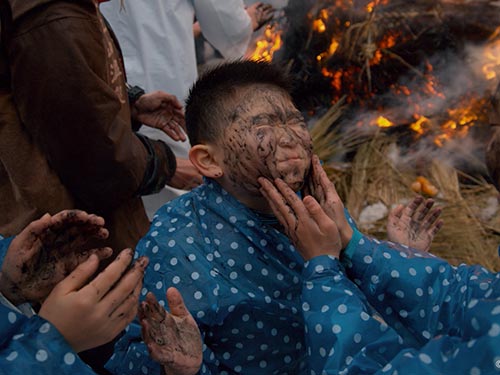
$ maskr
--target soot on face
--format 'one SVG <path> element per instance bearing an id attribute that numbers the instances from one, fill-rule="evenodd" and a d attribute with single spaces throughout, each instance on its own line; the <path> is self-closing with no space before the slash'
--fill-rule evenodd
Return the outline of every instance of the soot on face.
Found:
<path id="1" fill-rule="evenodd" d="M 296 191 L 301 188 L 309 171 L 312 152 L 312 141 L 303 118 L 286 93 L 274 87 L 259 85 L 248 89 L 240 94 L 241 101 L 234 109 L 230 116 L 232 122 L 230 126 L 225 129 L 222 145 L 224 152 L 224 161 L 226 173 L 235 186 L 240 186 L 249 191 L 258 192 L 259 186 L 257 178 L 261 176 L 271 179 L 281 178 Z"/>

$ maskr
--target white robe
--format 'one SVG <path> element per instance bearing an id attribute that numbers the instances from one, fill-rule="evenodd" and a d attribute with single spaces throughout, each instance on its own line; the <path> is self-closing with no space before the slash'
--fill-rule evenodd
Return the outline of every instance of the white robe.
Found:
<path id="1" fill-rule="evenodd" d="M 100 9 L 112 27 L 119 41 L 123 54 L 128 83 L 143 87 L 146 92 L 161 90 L 174 94 L 182 103 L 186 98 L 190 88 L 197 78 L 197 65 L 193 29 L 195 18 L 199 22 L 205 38 L 227 59 L 234 59 L 244 56 L 253 32 L 250 18 L 245 10 L 243 0 L 124 0 L 124 9 L 120 9 L 120 0 L 113 0 L 101 4 Z M 140 132 L 154 139 L 162 139 L 171 147 L 177 157 L 188 158 L 189 142 L 175 142 L 160 131 L 143 126 Z M 157 194 L 145 197 L 144 201 L 149 218 L 164 203 L 184 191 L 168 188 Z"/>

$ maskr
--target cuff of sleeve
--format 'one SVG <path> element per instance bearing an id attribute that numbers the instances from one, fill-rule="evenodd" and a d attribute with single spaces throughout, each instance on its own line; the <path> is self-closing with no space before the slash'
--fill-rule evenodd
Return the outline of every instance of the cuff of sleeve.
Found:
<path id="1" fill-rule="evenodd" d="M 341 271 L 339 259 L 331 255 L 321 255 L 311 259 L 304 263 L 304 267 L 302 273 L 304 279 L 307 279 L 314 275 L 321 274 L 327 272 L 337 272 Z"/>
<path id="2" fill-rule="evenodd" d="M 132 130 L 135 132 L 138 132 L 142 126 L 142 123 L 139 121 L 132 118 L 131 121 Z"/>
<path id="3" fill-rule="evenodd" d="M 16 312 L 24 315 L 29 318 L 35 315 L 35 313 L 32 307 L 29 303 L 23 303 L 17 306 L 16 306 L 1 293 L 0 294 L 0 304 L 1 304 L 10 309 L 11 309 Z"/>
<path id="4" fill-rule="evenodd" d="M 155 141 L 148 138 L 139 133 L 135 133 L 137 137 L 141 140 L 147 151 L 147 165 L 143 180 L 138 191 L 139 196 L 157 193 L 168 183 L 175 173 L 176 169 L 176 159 L 174 154 L 170 148 L 163 142 L 159 140 Z"/>
<path id="5" fill-rule="evenodd" d="M 344 249 L 342 253 L 342 257 L 347 260 L 351 260 L 357 248 L 359 241 L 363 238 L 363 234 L 357 230 L 358 229 L 353 226 L 352 225 L 353 233 L 353 234 L 346 248 Z"/>

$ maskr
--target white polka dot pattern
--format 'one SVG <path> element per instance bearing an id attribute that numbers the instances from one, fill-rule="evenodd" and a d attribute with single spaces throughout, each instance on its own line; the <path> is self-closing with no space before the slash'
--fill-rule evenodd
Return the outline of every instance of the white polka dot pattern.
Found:
<path id="1" fill-rule="evenodd" d="M 58 331 L 48 322 L 36 315 L 30 318 L 10 309 L 0 301 L 0 374 L 21 375 L 31 374 L 36 369 L 36 374 L 96 374 L 78 358 Z"/>
<path id="2" fill-rule="evenodd" d="M 352 238 L 356 243 L 354 252 L 350 251 L 345 267 L 336 260 L 325 256 L 312 259 L 305 264 L 302 297 L 302 306 L 306 324 L 306 338 L 312 374 L 358 374 L 361 367 L 363 374 L 381 373 L 386 374 L 500 374 L 500 276 L 477 266 L 452 267 L 442 260 L 429 254 L 417 253 L 412 249 L 373 240 L 358 234 Z"/>
<path id="3" fill-rule="evenodd" d="M 218 185 L 209 181 L 207 185 L 202 186 L 169 203 L 159 210 L 148 235 L 138 245 L 137 252 L 148 256 L 153 267 L 146 272 L 143 288 L 154 293 L 159 300 L 164 301 L 166 288 L 173 285 L 181 289 L 186 304 L 197 321 L 204 336 L 204 362 L 200 373 L 255 373 L 306 374 L 306 355 L 303 329 L 304 325 L 300 300 L 303 261 L 285 236 L 270 225 L 277 223 L 275 219 L 263 224 L 263 219 L 223 192 Z M 139 325 L 135 325 L 120 342 L 117 354 L 109 364 L 115 373 L 138 373 L 129 369 L 129 362 L 137 369 L 143 366 L 154 367 L 145 347 L 134 343 L 126 349 L 129 341 L 140 335 Z"/>
<path id="4" fill-rule="evenodd" d="M 248 210 L 209 180 L 207 184 L 162 207 L 154 223 L 154 230 L 139 244 L 138 252 L 149 256 L 152 264 L 160 264 L 159 269 L 146 272 L 145 289 L 154 292 L 164 305 L 164 293 L 166 288 L 176 282 L 183 291 L 185 301 L 201 328 L 204 340 L 204 359 L 200 374 L 273 374 L 346 374 L 362 367 L 365 374 L 380 372 L 386 374 L 427 373 L 460 373 L 494 372 L 496 360 L 500 359 L 499 326 L 499 276 L 483 269 L 470 267 L 452 267 L 430 254 L 420 254 L 409 248 L 377 241 L 361 236 L 356 239 L 354 253 L 346 262 L 346 268 L 330 257 L 313 258 L 306 266 L 286 238 L 272 227 L 272 222 Z M 152 373 L 156 368 L 143 344 L 135 343 L 141 334 L 138 325 L 131 325 L 127 333 L 119 343 L 113 365 L 116 373 L 144 373 L 143 368 Z M 474 338 L 475 342 L 461 341 L 457 337 Z M 164 284 L 159 291 L 155 287 L 158 282 Z"/>

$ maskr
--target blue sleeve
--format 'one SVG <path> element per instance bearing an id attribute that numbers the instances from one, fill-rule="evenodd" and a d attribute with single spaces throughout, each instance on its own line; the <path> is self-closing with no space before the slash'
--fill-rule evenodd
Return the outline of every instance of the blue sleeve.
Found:
<path id="1" fill-rule="evenodd" d="M 400 350 L 402 340 L 395 331 L 390 328 L 379 314 L 369 305 L 361 292 L 345 275 L 337 259 L 329 256 L 321 256 L 312 259 L 306 263 L 303 271 L 304 281 L 302 295 L 302 308 L 305 322 L 306 342 L 312 374 L 322 374 L 323 370 L 333 374 L 338 374 L 342 369 L 358 367 L 364 371 L 380 369 Z"/>
<path id="2" fill-rule="evenodd" d="M 55 327 L 39 316 L 27 317 L 1 304 L 0 305 L 0 374 L 17 375 L 36 374 L 34 375 L 55 374 L 95 374 L 86 364 L 82 362 Z"/>
<path id="3" fill-rule="evenodd" d="M 141 326 L 137 317 L 126 328 L 124 333 L 115 345 L 113 354 L 104 367 L 113 374 L 162 374 L 161 365 L 150 357 L 148 349 L 142 339 Z M 145 255 L 149 257 L 150 261 L 149 267 L 146 271 L 140 298 L 142 301 L 148 292 L 147 282 L 153 257 L 158 251 L 158 246 L 155 245 L 155 250 L 152 254 L 150 250 L 150 244 L 151 238 L 147 236 L 138 243 L 134 255 L 134 260 Z M 155 292 L 155 295 L 164 306 L 165 295 L 160 298 Z"/>
<path id="4" fill-rule="evenodd" d="M 141 327 L 137 317 L 126 329 L 123 335 L 115 345 L 114 352 L 106 364 L 105 368 L 113 374 L 161 374 L 162 372 L 160 364 L 151 359 L 147 348 L 142 339 L 141 332 Z"/>
<path id="5" fill-rule="evenodd" d="M 420 347 L 411 346 L 388 325 L 383 320 L 372 308 L 357 287 L 347 279 L 336 259 L 324 256 L 311 259 L 304 270 L 303 309 L 306 325 L 306 340 L 313 374 L 449 374 L 453 373 L 484 374 L 500 373 L 500 326 L 498 319 L 500 308 L 497 303 L 496 308 L 477 302 L 478 310 L 483 312 L 477 319 L 489 321 L 490 330 L 475 338 L 451 336 L 446 335 L 434 337 Z"/>
<path id="6" fill-rule="evenodd" d="M 316 374 L 340 375 L 352 375 L 357 374 L 361 375 L 414 374 L 439 375 L 444 374 L 500 374 L 500 354 L 499 350 L 500 338 L 486 335 L 472 340 L 464 340 L 460 338 L 451 336 L 440 336 L 430 341 L 423 347 L 419 349 L 411 348 L 406 348 L 397 353 L 394 358 L 381 367 L 370 367 L 372 360 L 366 354 L 369 350 L 373 354 L 376 347 L 370 344 L 361 349 L 360 353 L 355 355 L 349 364 L 340 371 L 335 368 L 332 358 L 328 358 L 324 368 Z M 385 349 L 379 346 L 378 350 Z"/>
<path id="7" fill-rule="evenodd" d="M 491 318 L 484 321 L 474 319 L 474 315 L 483 315 L 479 309 L 492 310 L 499 307 L 498 299 L 500 295 L 500 274 L 496 274 L 478 266 L 451 266 L 444 260 L 427 253 L 422 253 L 410 248 L 361 236 L 356 239 L 355 250 L 347 262 L 347 274 L 359 287 L 371 305 L 381 312 L 391 325 L 397 320 L 417 337 L 420 344 L 424 344 L 431 338 L 439 334 L 463 337 L 481 337 L 491 328 Z M 471 320 L 479 322 L 471 325 Z"/>

